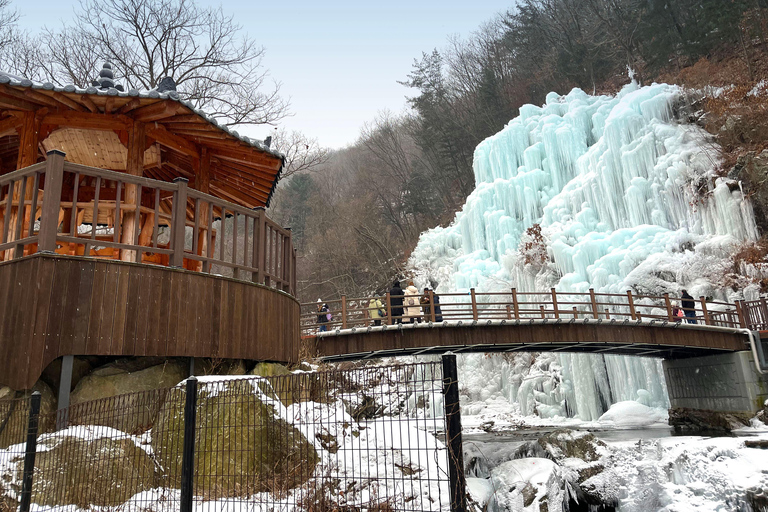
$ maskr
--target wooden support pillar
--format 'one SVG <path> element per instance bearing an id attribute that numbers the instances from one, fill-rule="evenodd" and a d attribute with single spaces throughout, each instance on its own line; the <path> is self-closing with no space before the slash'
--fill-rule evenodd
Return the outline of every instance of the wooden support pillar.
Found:
<path id="1" fill-rule="evenodd" d="M 145 125 L 140 122 L 134 122 L 129 130 L 126 173 L 133 176 L 142 176 L 146 138 Z M 126 211 L 123 217 L 122 226 L 122 235 L 121 244 L 138 245 L 138 233 L 136 233 L 137 215 L 140 215 L 140 199 L 138 195 L 137 186 L 132 184 L 125 184 L 125 205 L 135 206 L 134 211 Z M 122 250 L 120 259 L 123 261 L 136 262 L 136 251 Z"/>
<path id="2" fill-rule="evenodd" d="M 19 129 L 19 147 L 17 157 L 16 170 L 28 167 L 36 163 L 38 151 L 38 139 L 40 124 L 40 118 L 36 116 L 36 112 L 32 111 L 22 113 L 21 125 Z M 29 206 L 20 212 L 20 207 L 13 207 L 9 216 L 10 231 L 8 235 L 7 241 L 11 241 L 26 237 L 28 233 L 30 211 Z M 25 187 L 20 180 L 15 184 L 12 196 L 13 202 L 22 205 L 22 199 L 31 201 L 33 190 L 33 180 L 26 180 Z M 11 259 L 14 252 L 10 250 L 5 252 L 5 259 Z M 16 227 L 22 228 L 17 232 Z"/>
<path id="3" fill-rule="evenodd" d="M 200 150 L 200 158 L 193 158 L 193 169 L 195 173 L 194 189 L 206 194 L 210 194 L 210 171 L 211 159 L 209 151 L 204 146 Z M 208 238 L 207 234 L 208 228 L 207 220 L 208 218 L 209 204 L 204 200 L 199 202 L 199 211 L 195 211 L 195 214 L 200 221 L 200 226 L 198 234 L 199 240 L 197 251 L 197 255 L 208 255 Z"/>

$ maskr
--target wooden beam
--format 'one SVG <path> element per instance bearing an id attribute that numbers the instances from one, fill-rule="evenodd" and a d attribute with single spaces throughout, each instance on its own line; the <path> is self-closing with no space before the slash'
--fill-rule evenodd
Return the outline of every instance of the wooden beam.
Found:
<path id="1" fill-rule="evenodd" d="M 0 137 L 2 137 L 16 133 L 18 133 L 23 122 L 21 119 L 15 116 L 10 117 L 0 121 Z"/>
<path id="2" fill-rule="evenodd" d="M 75 101 L 68 96 L 63 93 L 59 92 L 54 92 L 53 95 L 54 98 L 63 104 L 77 111 L 81 112 L 85 112 L 88 110 L 82 105 Z"/>
<path id="3" fill-rule="evenodd" d="M 23 92 L 23 97 L 25 97 L 44 104 L 47 106 L 58 109 L 67 106 L 62 103 L 58 101 L 51 96 L 32 89 L 28 89 Z"/>
<path id="4" fill-rule="evenodd" d="M 128 130 L 133 121 L 127 116 L 111 114 L 97 114 L 68 111 L 69 112 L 47 114 L 42 121 L 45 124 L 84 129 L 115 131 L 122 130 Z"/>
<path id="5" fill-rule="evenodd" d="M 96 113 L 101 112 L 99 108 L 88 95 L 80 95 L 79 99 L 92 113 Z"/>
<path id="6" fill-rule="evenodd" d="M 210 131 L 202 129 L 178 129 L 174 128 L 174 132 L 178 134 L 191 136 L 202 139 L 223 140 L 230 139 L 234 139 L 234 137 L 223 132 Z"/>
<path id="7" fill-rule="evenodd" d="M 114 96 L 108 96 L 105 102 L 104 113 L 107 114 L 111 114 L 114 108 L 116 97 Z"/>
<path id="8" fill-rule="evenodd" d="M 26 112 L 23 116 L 21 129 L 19 134 L 20 136 L 20 141 L 17 162 L 17 169 L 21 169 L 35 164 L 37 160 L 38 150 L 38 139 L 40 124 L 40 118 L 35 115 L 35 112 Z"/>
<path id="9" fill-rule="evenodd" d="M 201 152 L 201 155 L 199 163 L 199 172 L 196 176 L 196 189 L 204 193 L 209 193 L 211 175 L 210 171 L 211 167 L 211 156 L 209 151 L 204 147 Z"/>
<path id="10" fill-rule="evenodd" d="M 0 106 L 18 109 L 26 111 L 33 111 L 41 107 L 42 105 L 25 99 L 21 99 L 13 97 L 5 93 L 8 90 L 0 90 Z"/>
<path id="11" fill-rule="evenodd" d="M 214 193 L 212 194 L 248 208 L 263 206 L 267 198 L 257 199 L 252 196 L 242 194 L 242 192 L 226 184 L 213 179 L 211 182 L 211 189 Z"/>
<path id="12" fill-rule="evenodd" d="M 199 158 L 200 154 L 198 147 L 192 142 L 184 138 L 170 132 L 160 125 L 156 123 L 147 127 L 147 135 L 153 138 L 162 145 L 168 148 L 186 155 Z"/>
<path id="13" fill-rule="evenodd" d="M 130 117 L 138 121 L 147 122 L 154 121 L 174 116 L 181 111 L 187 109 L 181 104 L 172 100 L 164 100 L 135 109 L 130 112 Z"/>
<path id="14" fill-rule="evenodd" d="M 144 151 L 146 135 L 145 130 L 145 124 L 138 122 L 134 122 L 129 132 L 128 151 L 126 170 L 127 174 L 140 177 L 143 173 Z M 134 245 L 136 222 L 136 211 L 128 212 L 123 216 L 122 227 L 122 237 L 121 241 L 123 244 Z M 125 184 L 125 205 L 137 205 L 137 185 Z M 136 261 L 136 251 L 122 250 L 120 258 L 123 261 Z M 114 222 L 118 222 L 117 218 Z"/>
<path id="15" fill-rule="evenodd" d="M 217 166 L 226 168 L 229 171 L 233 171 L 245 179 L 258 181 L 270 188 L 273 186 L 275 173 L 264 169 L 258 166 L 247 166 L 247 165 L 234 162 L 217 159 Z"/>
<path id="16" fill-rule="evenodd" d="M 134 98 L 117 110 L 119 114 L 124 114 L 134 109 L 139 107 L 141 104 L 141 98 Z"/>

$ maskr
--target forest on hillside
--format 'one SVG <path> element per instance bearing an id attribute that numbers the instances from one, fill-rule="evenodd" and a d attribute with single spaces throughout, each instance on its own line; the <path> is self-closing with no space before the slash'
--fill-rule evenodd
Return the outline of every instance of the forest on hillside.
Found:
<path id="1" fill-rule="evenodd" d="M 466 39 L 450 38 L 442 48 L 426 52 L 414 60 L 412 72 L 401 80 L 410 108 L 404 113 L 383 112 L 366 124 L 354 145 L 332 153 L 319 150 L 310 166 L 289 158 L 288 176 L 280 182 L 269 215 L 291 229 L 298 252 L 301 300 L 331 299 L 343 294 L 359 296 L 384 289 L 393 277 L 403 275 L 405 262 L 422 231 L 449 223 L 475 185 L 472 168 L 473 150 L 480 141 L 502 129 L 525 103 L 541 104 L 550 90 L 565 94 L 576 86 L 589 93 L 615 93 L 633 77 L 643 85 L 656 81 L 679 83 L 694 93 L 695 121 L 706 127 L 723 147 L 722 173 L 743 169 L 755 171 L 751 159 L 768 145 L 768 130 L 761 121 L 768 108 L 768 99 L 753 90 L 767 90 L 768 56 L 768 0 L 521 0 L 507 12 L 497 14 Z M 752 190 L 759 224 L 766 225 L 760 189 Z"/>

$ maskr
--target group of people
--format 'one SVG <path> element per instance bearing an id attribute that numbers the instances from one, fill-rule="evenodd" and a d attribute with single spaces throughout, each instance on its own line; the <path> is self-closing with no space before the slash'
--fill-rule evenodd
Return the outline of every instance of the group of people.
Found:
<path id="1" fill-rule="evenodd" d="M 368 311 L 375 326 L 382 325 L 382 321 L 388 320 L 388 324 L 416 323 L 424 321 L 432 321 L 434 312 L 434 321 L 442 323 L 442 312 L 439 301 L 439 297 L 426 286 L 421 295 L 413 282 L 409 281 L 407 287 L 403 289 L 399 280 L 395 280 L 389 292 L 390 302 L 391 318 L 387 319 L 386 306 L 378 296 L 370 300 Z"/>
<path id="2" fill-rule="evenodd" d="M 680 306 L 675 306 L 672 312 L 675 322 L 682 322 L 683 318 L 687 318 L 687 323 L 692 324 L 696 324 L 695 300 L 692 296 L 688 294 L 687 290 L 683 288 L 682 293 Z"/>

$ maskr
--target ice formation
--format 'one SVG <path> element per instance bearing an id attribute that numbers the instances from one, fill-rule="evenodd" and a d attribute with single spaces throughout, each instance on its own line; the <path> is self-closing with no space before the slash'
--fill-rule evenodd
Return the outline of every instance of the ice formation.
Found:
<path id="1" fill-rule="evenodd" d="M 564 97 L 551 92 L 543 106 L 526 105 L 502 131 L 479 144 L 473 157 L 476 188 L 450 226 L 424 232 L 409 262 L 421 284 L 437 283 L 437 292 L 465 291 L 473 287 L 479 292 L 505 290 L 538 291 L 556 287 L 559 291 L 623 293 L 630 288 L 641 294 L 679 293 L 685 287 L 695 296 L 725 297 L 718 282 L 729 269 L 734 248 L 758 237 L 750 202 L 744 197 L 738 183 L 716 176 L 717 148 L 707 134 L 697 126 L 678 122 L 674 111 L 682 104 L 682 91 L 673 85 L 657 84 L 643 88 L 631 83 L 615 96 L 591 96 L 576 88 Z M 567 354 L 538 357 L 532 365 L 498 357 L 470 356 L 462 358 L 462 377 L 484 380 L 479 387 L 468 386 L 467 414 L 477 413 L 501 399 L 515 413 L 547 417 L 566 416 L 595 421 L 613 403 L 631 399 L 652 407 L 666 407 L 668 402 L 659 361 L 638 358 Z M 545 263 L 534 271 L 522 262 L 521 243 L 534 223 L 540 225 L 546 244 Z M 746 288 L 746 296 L 756 292 Z"/>

